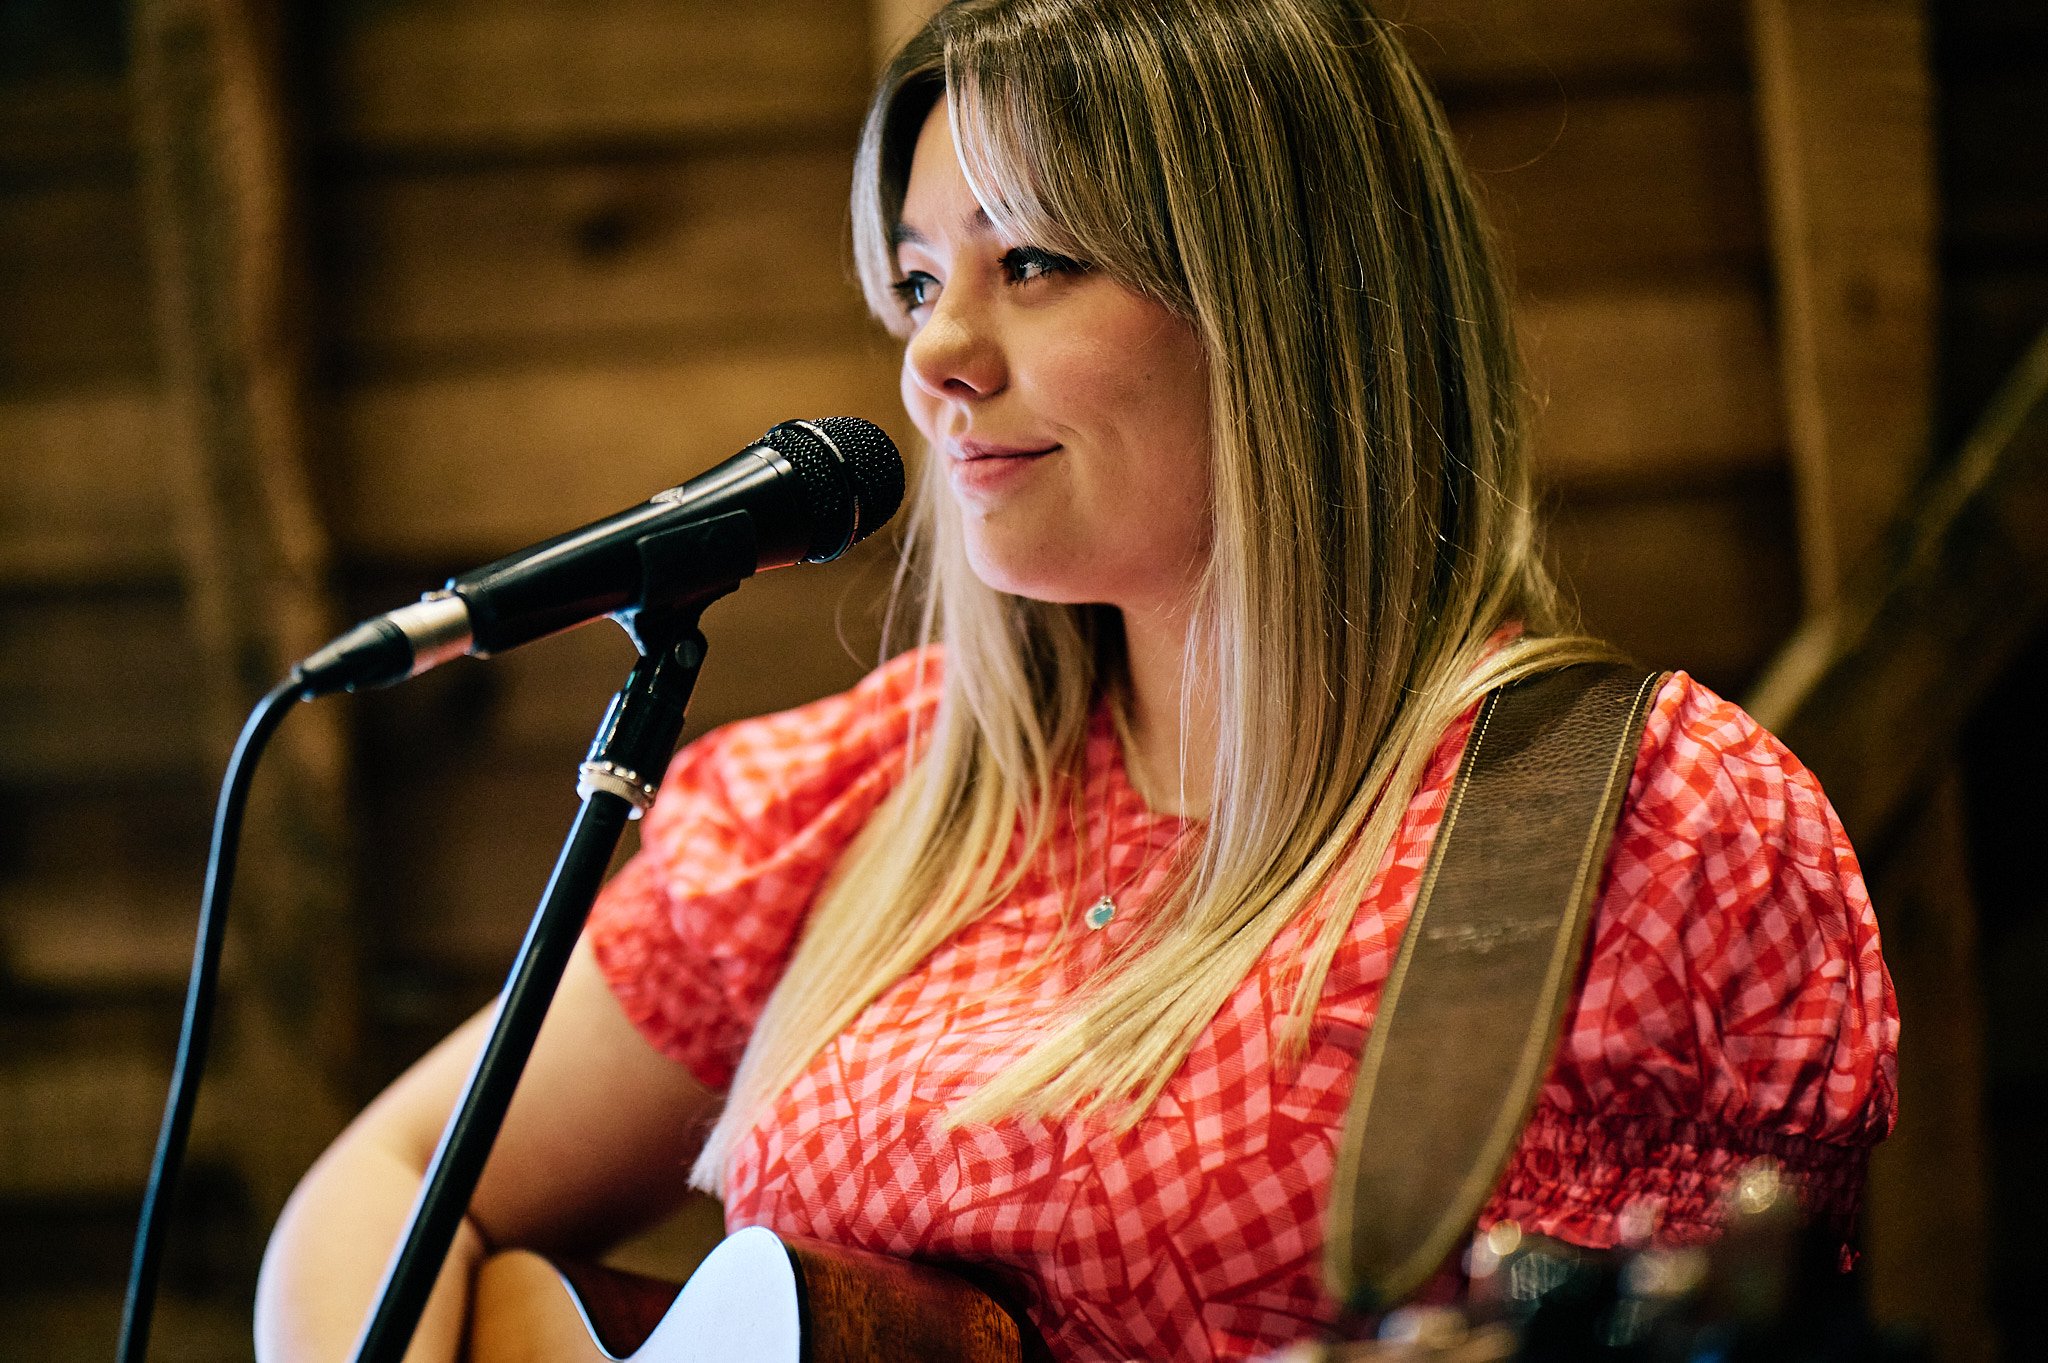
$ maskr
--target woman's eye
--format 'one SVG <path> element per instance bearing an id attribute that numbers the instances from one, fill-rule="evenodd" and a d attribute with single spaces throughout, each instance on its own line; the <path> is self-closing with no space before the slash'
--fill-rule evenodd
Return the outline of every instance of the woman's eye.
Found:
<path id="1" fill-rule="evenodd" d="M 1087 267 L 1083 262 L 1035 247 L 1017 247 L 1007 252 L 1000 261 L 1006 274 L 1013 283 L 1023 283 L 1053 275 L 1082 273 Z"/>
<path id="2" fill-rule="evenodd" d="M 912 271 L 890 286 L 905 311 L 910 312 L 927 305 L 934 300 L 939 282 L 931 275 L 922 271 Z"/>

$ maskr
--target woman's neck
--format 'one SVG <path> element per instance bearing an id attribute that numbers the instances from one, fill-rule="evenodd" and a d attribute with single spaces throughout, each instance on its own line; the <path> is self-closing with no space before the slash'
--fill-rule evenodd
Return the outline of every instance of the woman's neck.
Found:
<path id="1" fill-rule="evenodd" d="M 1186 610 L 1145 612 L 1127 608 L 1121 611 L 1130 688 L 1123 762 L 1132 785 L 1154 811 L 1199 818 L 1207 815 L 1213 793 L 1211 760 L 1217 737 L 1216 700 L 1212 678 L 1205 675 L 1190 676 L 1183 672 L 1192 613 Z"/>

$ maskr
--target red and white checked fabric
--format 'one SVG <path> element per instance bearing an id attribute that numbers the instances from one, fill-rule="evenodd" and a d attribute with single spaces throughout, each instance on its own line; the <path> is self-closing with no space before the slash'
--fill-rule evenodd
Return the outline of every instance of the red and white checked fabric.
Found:
<path id="1" fill-rule="evenodd" d="M 1219 1013 L 1151 1112 L 1120 1137 L 1079 1121 L 1016 1120 L 944 1130 L 944 1111 L 1032 1044 L 1049 1016 L 1135 932 L 1184 821 L 1151 813 L 1127 783 L 1111 725 L 1099 720 L 1088 741 L 1082 828 L 1062 827 L 1010 896 L 881 995 L 748 1132 L 730 1173 L 726 1219 L 905 1255 L 984 1262 L 1013 1270 L 1058 1359 L 1241 1359 L 1307 1334 L 1335 1313 L 1318 1279 L 1322 1212 L 1354 1071 L 1469 729 L 1469 714 L 1449 731 L 1335 963 L 1301 1063 L 1278 1058 L 1279 1030 L 1305 929 L 1289 927 Z M 1707 1236 L 1734 1172 L 1759 1154 L 1777 1158 L 1812 1211 L 1848 1224 L 1869 1151 L 1894 1121 L 1897 1014 L 1857 860 L 1814 778 L 1740 710 L 1679 673 L 1658 693 L 1605 875 L 1586 972 L 1536 1112 L 1485 1215 L 1590 1246 L 1614 1245 L 1632 1223 L 1674 1242 Z M 654 1043 L 715 1089 L 725 1087 L 823 878 L 903 771 L 914 722 L 936 705 L 938 657 L 896 659 L 847 694 L 712 733 L 679 754 L 645 826 L 643 850 L 604 891 L 591 924 L 596 955 L 630 1017 Z M 1089 931 L 1080 916 L 1105 889 L 1135 877 L 1107 928 Z"/>

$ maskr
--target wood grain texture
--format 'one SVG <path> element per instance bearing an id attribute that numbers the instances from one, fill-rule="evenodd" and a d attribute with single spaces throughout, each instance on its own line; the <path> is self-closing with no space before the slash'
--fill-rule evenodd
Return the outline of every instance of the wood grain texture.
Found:
<path id="1" fill-rule="evenodd" d="M 169 576 L 178 569 L 180 552 L 165 506 L 172 493 L 170 471 L 182 454 L 171 446 L 187 437 L 170 423 L 161 395 L 151 388 L 133 384 L 0 398 L 0 531 L 0 580 L 12 584 L 75 584 Z"/>
<path id="2" fill-rule="evenodd" d="M 344 480 L 329 490 L 338 536 L 357 554 L 390 558 L 456 556 L 481 560 L 642 499 L 725 459 L 782 419 L 831 415 L 866 415 L 902 436 L 894 354 L 879 346 L 871 350 L 726 350 L 682 363 L 593 364 L 531 371 L 461 373 L 379 385 L 347 395 L 337 416 Z"/>
<path id="3" fill-rule="evenodd" d="M 864 102 L 868 82 L 866 17 L 862 5 L 828 0 L 768 0 L 736 6 L 708 0 L 598 0 L 594 3 L 521 4 L 503 0 L 401 0 L 372 6 L 336 6 L 323 37 L 325 94 L 315 114 L 324 139 L 341 145 L 392 150 L 451 147 L 500 150 L 548 145 L 609 145 L 757 133 L 770 128 L 852 127 Z"/>
<path id="4" fill-rule="evenodd" d="M 1764 228 L 1758 190 L 1753 121 L 1746 91 L 1715 86 L 1702 89 L 1657 87 L 1586 94 L 1537 90 L 1513 101 L 1487 101 L 1450 109 L 1451 125 L 1469 165 L 1478 175 L 1519 283 L 1538 293 L 1589 286 L 1689 281 L 1703 275 L 1760 274 L 1765 260 Z"/>
<path id="5" fill-rule="evenodd" d="M 1548 85 L 1671 84 L 1741 72 L 1743 64 L 1740 0 L 1663 0 L 1647 6 L 1634 0 L 1382 0 L 1379 13 L 1407 29 L 1410 50 L 1429 76 L 1454 95 L 1467 87 L 1498 90 Z"/>
<path id="6" fill-rule="evenodd" d="M 1936 199 L 1924 7 L 1913 0 L 1833 0 L 1827 3 L 1751 0 L 1761 144 L 1778 282 L 1782 364 L 1800 503 L 1807 597 L 1816 606 L 1829 602 L 1898 509 L 1927 461 L 1933 382 Z"/>
<path id="7" fill-rule="evenodd" d="M 507 161 L 337 162 L 316 178 L 313 203 L 336 357 L 349 369 L 705 343 L 766 335 L 852 337 L 865 326 L 846 248 L 850 130 L 742 147 L 678 145 L 605 155 L 559 153 Z M 1454 125 L 1493 202 L 1522 282 L 1539 294 L 1756 276 L 1764 253 L 1747 104 L 1739 91 L 1679 89 L 1574 97 L 1543 93 L 1454 113 Z M 149 370 L 147 271 L 133 181 L 108 173 L 9 189 L 0 201 L 0 384 L 72 382 Z"/>
<path id="8" fill-rule="evenodd" d="M 467 363 L 608 349 L 650 351 L 782 337 L 804 344 L 856 340 L 869 326 L 851 272 L 846 230 L 851 143 L 837 137 L 812 144 L 733 151 L 671 152 L 622 158 L 348 174 L 328 184 L 322 216 L 332 248 L 325 265 L 339 355 L 352 370 L 458 358 Z"/>
<path id="9" fill-rule="evenodd" d="M 199 645 L 207 705 L 206 736 L 216 760 L 225 758 L 250 704 L 333 632 L 329 546 L 306 487 L 309 346 L 285 99 L 279 80 L 277 12 L 255 0 L 145 0 L 134 10 L 132 35 L 138 138 L 166 407 L 182 438 L 167 441 L 171 519 L 182 559 L 187 617 Z M 232 1159 L 260 1215 L 275 1215 L 306 1166 L 345 1121 L 344 1090 L 358 1023 L 355 939 L 348 916 L 345 738 L 337 710 L 286 727 L 268 753 L 267 782 L 252 789 L 243 835 L 237 936 L 255 964 L 226 1004 L 234 1041 L 224 1085 L 245 1095 L 246 1117 L 227 1132 Z"/>
<path id="10" fill-rule="evenodd" d="M 1965 810 L 1956 763 L 1951 759 L 1915 794 L 1913 815 L 1882 861 L 1871 865 L 1871 891 L 1883 914 L 1885 952 L 1902 1018 L 1902 1042 L 1927 1058 L 1899 1065 L 1899 1126 L 1873 1154 L 1865 1214 L 1868 1283 L 1873 1309 L 1881 1320 L 1911 1320 L 1930 1332 L 1943 1363 L 1983 1363 L 2020 1354 L 2000 1352 L 1981 1298 L 1989 1272 L 1989 1154 L 1986 1148 L 1983 1065 L 1985 1014 Z"/>
<path id="11" fill-rule="evenodd" d="M 0 388 L 74 386 L 107 376 L 148 374 L 155 368 L 148 265 L 139 195 L 132 175 L 109 173 L 68 177 L 54 183 L 0 188 Z"/>
<path id="12" fill-rule="evenodd" d="M 1707 281 L 1691 286 L 1615 287 L 1530 299 L 1523 309 L 1522 326 L 1537 414 L 1535 428 L 1538 475 L 1557 486 L 1696 481 L 1783 464 L 1784 437 L 1771 358 L 1767 304 L 1761 293 L 1748 283 Z"/>
<path id="13" fill-rule="evenodd" d="M 1826 782 L 1849 832 L 1876 855 L 1949 751 L 1974 706 L 2048 611 L 2048 425 L 2048 336 L 2038 340 L 1962 451 L 1918 495 L 1910 515 L 1887 536 L 1881 570 L 1860 581 L 1833 609 L 1810 618 L 1790 640 L 1747 703 L 1758 719 L 1783 737 Z"/>
<path id="14" fill-rule="evenodd" d="M 100 781 L 162 781 L 204 772 L 210 767 L 204 658 L 183 617 L 182 593 L 173 582 L 105 589 L 82 597 L 22 594 L 0 605 L 0 780 L 16 788 L 74 787 Z"/>
<path id="15" fill-rule="evenodd" d="M 1883 537 L 1929 462 L 1934 416 L 1937 191 L 1927 5 L 1915 0 L 1750 0 L 1760 132 L 1778 290 L 1782 367 L 1798 500 L 1806 600 L 1821 613 L 1847 593 L 1895 585 L 1898 562 L 1884 560 Z M 1906 1047 L 1898 1085 L 1920 1105 L 1919 1139 L 1872 1168 L 1870 1254 L 1879 1315 L 1922 1322 L 1935 1333 L 1941 1357 L 1963 1360 L 1991 1357 L 1984 1263 L 1955 1245 L 1934 1245 L 1911 1230 L 1933 1212 L 1980 1245 L 1988 1227 L 1980 1113 L 1983 1098 L 1981 1029 L 1963 1028 L 1938 1055 Z M 1838 706 L 1819 724 L 1781 735 L 1823 777 L 1871 866 L 1882 865 L 1887 836 L 1937 850 L 1962 846 L 1961 808 L 1951 800 L 1918 810 L 1896 831 L 1881 823 L 1872 802 L 1906 792 L 1896 782 L 1922 735 L 1944 727 L 1897 691 L 1878 709 Z M 1950 985 L 1973 988 L 1954 968 L 1975 940 L 1975 908 L 1965 876 L 1955 875 L 1932 897 L 1904 889 L 1897 918 L 1878 900 L 1908 1036 L 1918 1007 L 1939 1006 Z M 1865 680 L 1899 682 L 1921 669 L 1899 664 L 1929 638 L 1903 629 L 1867 641 L 1894 665 L 1873 669 Z M 1983 624 L 1983 602 L 1951 598 L 1948 625 Z M 1948 647 L 1967 655 L 1984 652 L 1992 637 L 1946 634 Z M 1845 746 L 1881 760 L 1890 770 L 1840 765 Z M 1972 664 L 1948 657 L 1942 661 L 1952 696 Z M 1914 765 L 1915 782 L 1953 783 L 1953 774 Z M 1891 934 L 1893 926 L 1919 918 L 1921 930 Z M 1952 767 L 1949 746 L 1934 761 Z"/>
<path id="16" fill-rule="evenodd" d="M 1780 469 L 1681 490 L 1665 487 L 1561 500 L 1550 524 L 1550 555 L 1591 632 L 1611 641 L 1647 666 L 1686 670 L 1720 692 L 1735 695 L 1758 673 L 1799 614 L 1788 492 Z"/>

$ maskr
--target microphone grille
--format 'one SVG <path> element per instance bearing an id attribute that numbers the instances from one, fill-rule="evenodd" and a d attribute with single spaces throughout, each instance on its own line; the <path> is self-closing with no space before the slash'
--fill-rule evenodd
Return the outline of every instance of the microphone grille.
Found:
<path id="1" fill-rule="evenodd" d="M 904 485 L 903 464 L 894 444 L 878 426 L 859 418 L 831 417 L 810 421 L 788 421 L 771 428 L 761 441 L 784 455 L 802 482 L 812 518 L 812 534 L 805 558 L 812 562 L 829 562 L 885 522 L 900 506 Z"/>
<path id="2" fill-rule="evenodd" d="M 902 458 L 890 437 L 876 424 L 856 417 L 827 417 L 815 422 L 844 457 L 856 507 L 856 523 L 850 543 L 857 543 L 888 521 L 901 506 L 905 488 L 905 476 Z"/>
<path id="3" fill-rule="evenodd" d="M 788 462 L 800 480 L 810 520 L 810 535 L 804 556 L 806 561 L 821 562 L 835 557 L 852 543 L 857 516 L 850 480 L 842 466 L 843 462 L 813 423 L 788 420 L 769 429 L 759 442 L 777 450 Z"/>

